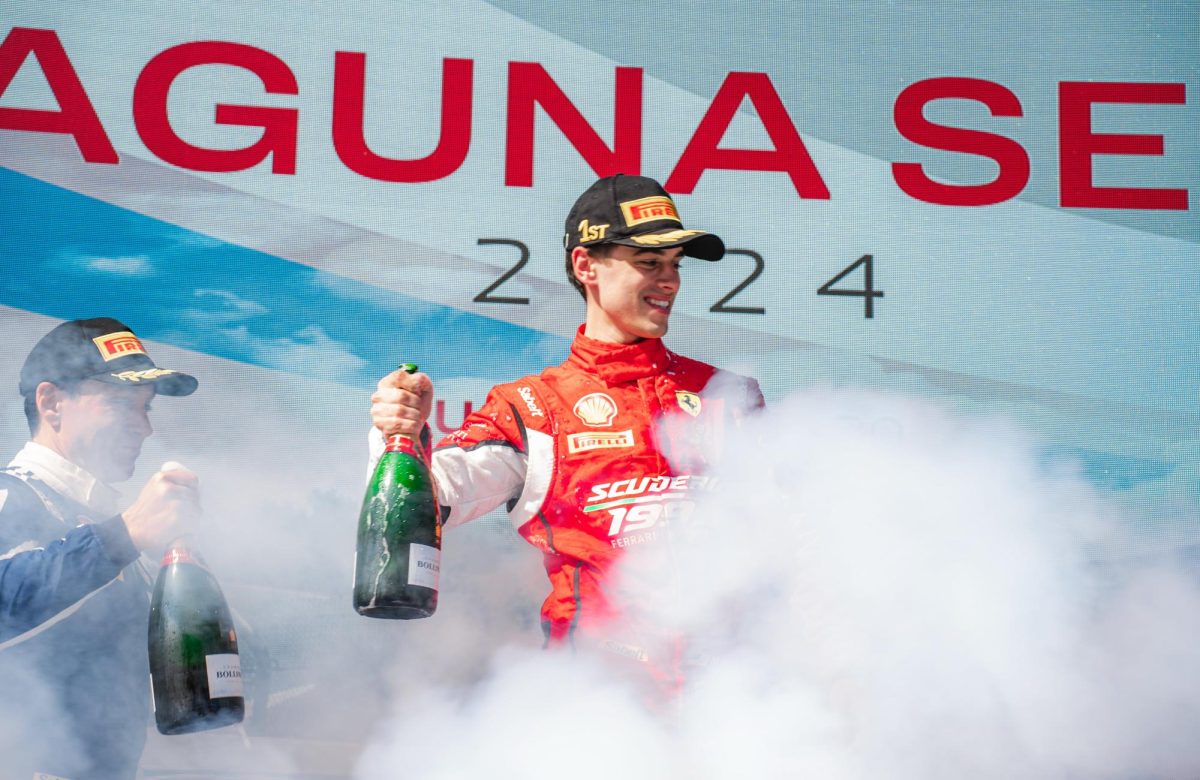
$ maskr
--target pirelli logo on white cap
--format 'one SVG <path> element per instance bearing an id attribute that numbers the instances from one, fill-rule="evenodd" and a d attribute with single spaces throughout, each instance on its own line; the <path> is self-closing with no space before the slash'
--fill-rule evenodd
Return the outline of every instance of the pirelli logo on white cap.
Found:
<path id="1" fill-rule="evenodd" d="M 105 361 L 109 361 L 134 354 L 146 354 L 143 346 L 139 339 L 130 331 L 122 331 L 103 335 L 92 339 Z"/>
<path id="2" fill-rule="evenodd" d="M 616 432 L 588 432 L 571 434 L 567 436 L 568 452 L 575 453 L 606 448 L 630 448 L 634 446 L 634 438 L 631 430 Z"/>

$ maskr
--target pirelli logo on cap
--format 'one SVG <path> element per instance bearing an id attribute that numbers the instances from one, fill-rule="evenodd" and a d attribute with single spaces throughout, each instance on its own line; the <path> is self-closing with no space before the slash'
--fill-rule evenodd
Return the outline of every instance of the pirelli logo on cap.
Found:
<path id="1" fill-rule="evenodd" d="M 130 331 L 122 331 L 104 335 L 93 339 L 102 357 L 108 361 L 135 354 L 146 354 L 143 346 L 139 339 Z"/>
<path id="2" fill-rule="evenodd" d="M 680 219 L 673 202 L 669 197 L 661 196 L 651 196 L 631 201 L 622 202 L 620 206 L 626 225 L 630 227 L 647 222 L 666 219 L 679 223 Z"/>
<path id="3" fill-rule="evenodd" d="M 630 448 L 634 446 L 634 439 L 631 430 L 616 432 L 588 432 L 571 434 L 567 437 L 568 451 L 574 453 L 606 448 Z"/>

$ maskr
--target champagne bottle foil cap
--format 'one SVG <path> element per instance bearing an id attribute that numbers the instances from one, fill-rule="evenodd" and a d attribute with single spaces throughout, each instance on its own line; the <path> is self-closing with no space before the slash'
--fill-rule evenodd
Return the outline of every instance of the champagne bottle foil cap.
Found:
<path id="1" fill-rule="evenodd" d="M 385 453 L 396 452 L 401 452 L 417 458 L 423 462 L 427 460 L 424 452 L 420 445 L 411 438 L 402 434 L 395 434 L 386 438 Z"/>
<path id="2" fill-rule="evenodd" d="M 187 546 L 183 544 L 172 544 L 166 551 L 160 565 L 166 567 L 178 563 L 195 565 L 207 570 L 207 566 L 202 557 Z"/>

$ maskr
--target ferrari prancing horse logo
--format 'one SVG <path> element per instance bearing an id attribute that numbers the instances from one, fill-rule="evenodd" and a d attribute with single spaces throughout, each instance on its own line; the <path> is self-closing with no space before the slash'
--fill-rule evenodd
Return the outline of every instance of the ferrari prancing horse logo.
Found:
<path id="1" fill-rule="evenodd" d="M 684 411 L 694 417 L 699 415 L 702 406 L 700 397 L 695 393 L 687 391 L 676 391 L 676 396 L 679 407 Z"/>

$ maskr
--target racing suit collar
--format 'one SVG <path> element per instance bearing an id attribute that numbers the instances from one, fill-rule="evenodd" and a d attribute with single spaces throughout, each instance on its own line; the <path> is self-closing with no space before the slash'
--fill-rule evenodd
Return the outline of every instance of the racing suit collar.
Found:
<path id="1" fill-rule="evenodd" d="M 568 362 L 595 373 L 607 383 L 612 384 L 640 379 L 662 373 L 670 360 L 670 353 L 659 339 L 648 339 L 629 345 L 600 341 L 583 335 L 583 325 L 581 325 L 571 346 Z"/>
<path id="2" fill-rule="evenodd" d="M 118 491 L 44 445 L 29 440 L 14 457 L 9 465 L 27 471 L 57 492 L 101 514 L 115 514 L 119 496 Z"/>

